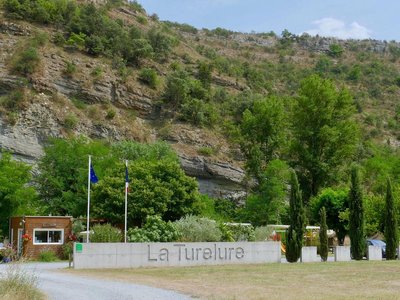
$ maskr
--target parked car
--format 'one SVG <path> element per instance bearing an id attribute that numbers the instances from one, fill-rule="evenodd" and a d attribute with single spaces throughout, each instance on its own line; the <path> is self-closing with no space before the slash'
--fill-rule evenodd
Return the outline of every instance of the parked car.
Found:
<path id="1" fill-rule="evenodd" d="M 367 246 L 377 246 L 381 248 L 382 252 L 382 258 L 386 258 L 386 243 L 380 240 L 374 239 L 368 239 L 367 242 Z"/>

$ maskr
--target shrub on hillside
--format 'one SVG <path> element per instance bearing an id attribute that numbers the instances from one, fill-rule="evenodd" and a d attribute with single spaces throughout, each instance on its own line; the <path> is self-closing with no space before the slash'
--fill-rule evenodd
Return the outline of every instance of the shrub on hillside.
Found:
<path id="1" fill-rule="evenodd" d="M 216 111 L 215 107 L 211 104 L 195 98 L 192 98 L 185 102 L 181 107 L 181 119 L 191 123 L 198 126 L 212 126 L 217 123 L 218 118 L 218 114 Z"/>
<path id="2" fill-rule="evenodd" d="M 174 223 L 177 229 L 181 233 L 180 242 L 215 242 L 220 241 L 222 237 L 222 233 L 216 221 L 206 218 L 192 215 L 188 215 L 175 222 Z"/>
<path id="3" fill-rule="evenodd" d="M 114 227 L 110 224 L 105 224 L 103 225 L 96 225 L 91 228 L 93 232 L 90 237 L 90 241 L 96 243 L 104 243 L 121 242 L 122 240 L 122 235 L 121 230 L 115 227 Z"/>
<path id="4" fill-rule="evenodd" d="M 158 78 L 157 73 L 155 70 L 148 68 L 144 68 L 140 71 L 139 76 L 140 81 L 141 81 L 146 84 L 152 88 L 156 88 L 158 84 Z"/>
<path id="5" fill-rule="evenodd" d="M 39 55 L 36 48 L 34 47 L 27 47 L 29 48 L 25 49 L 17 55 L 13 63 L 12 67 L 14 71 L 23 75 L 28 75 L 34 73 L 34 72 L 39 64 L 40 60 Z"/>
<path id="6" fill-rule="evenodd" d="M 0 104 L 4 107 L 11 111 L 16 111 L 22 109 L 24 105 L 25 99 L 25 91 L 22 89 L 12 91 L 9 95 L 2 97 L 0 97 Z"/>

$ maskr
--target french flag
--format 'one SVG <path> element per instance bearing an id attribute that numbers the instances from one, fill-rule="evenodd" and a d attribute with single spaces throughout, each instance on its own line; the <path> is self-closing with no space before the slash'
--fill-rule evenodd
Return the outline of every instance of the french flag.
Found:
<path id="1" fill-rule="evenodd" d="M 127 194 L 129 191 L 129 182 L 128 169 L 128 165 L 126 161 L 125 176 L 125 190 Z"/>

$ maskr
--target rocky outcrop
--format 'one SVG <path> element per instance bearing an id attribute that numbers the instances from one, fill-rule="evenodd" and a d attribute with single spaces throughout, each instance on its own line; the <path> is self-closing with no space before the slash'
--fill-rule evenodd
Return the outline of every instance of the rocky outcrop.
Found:
<path id="1" fill-rule="evenodd" d="M 345 49 L 354 50 L 354 46 L 357 49 L 362 49 L 366 51 L 374 52 L 384 54 L 390 52 L 390 47 L 399 48 L 400 50 L 400 43 L 396 42 L 391 42 L 376 40 L 343 40 L 335 38 L 330 37 L 310 36 L 302 36 L 297 38 L 297 43 L 303 48 L 310 51 L 319 52 L 329 52 L 331 44 L 337 44 L 341 45 Z"/>
<path id="2" fill-rule="evenodd" d="M 245 189 L 242 183 L 245 176 L 245 172 L 242 169 L 235 167 L 228 163 L 224 162 L 215 162 L 199 156 L 190 157 L 179 153 L 180 164 L 187 175 L 196 177 L 199 183 L 199 188 L 200 192 L 204 193 L 216 198 L 226 198 L 240 202 L 246 195 Z"/>
<path id="3" fill-rule="evenodd" d="M 249 87 L 239 83 L 240 82 L 233 82 L 221 77 L 217 76 L 213 76 L 212 78 L 212 82 L 215 84 L 220 86 L 232 88 L 237 90 L 242 91 L 249 89 Z"/>
<path id="4" fill-rule="evenodd" d="M 32 79 L 33 86 L 37 91 L 54 93 L 56 92 L 66 96 L 79 98 L 89 104 L 102 103 L 111 103 L 118 106 L 135 110 L 140 116 L 147 118 L 153 118 L 154 107 L 150 95 L 146 94 L 143 90 L 137 87 L 129 89 L 125 84 L 121 84 L 116 76 L 112 74 L 105 74 L 101 80 L 93 80 L 90 76 L 92 65 L 76 58 L 73 63 L 79 67 L 83 74 L 79 77 L 66 76 L 63 72 L 66 68 L 68 57 L 58 55 L 54 53 L 44 54 L 46 66 L 42 75 Z"/>
<path id="5" fill-rule="evenodd" d="M 13 126 L 9 125 L 2 119 L 0 119 L 0 149 L 11 152 L 17 158 L 29 163 L 33 163 L 43 155 L 42 143 L 50 137 L 60 137 L 61 135 L 60 127 L 51 110 L 46 104 L 38 103 L 34 103 L 27 108 L 29 109 L 22 112 Z"/>
<path id="6" fill-rule="evenodd" d="M 29 36 L 31 33 L 31 31 L 29 27 L 14 23 L 5 21 L 0 21 L 0 33 L 17 36 Z"/>

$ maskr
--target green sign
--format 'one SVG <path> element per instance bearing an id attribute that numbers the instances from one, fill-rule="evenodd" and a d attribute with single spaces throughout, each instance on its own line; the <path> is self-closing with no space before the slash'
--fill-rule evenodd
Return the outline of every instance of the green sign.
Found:
<path id="1" fill-rule="evenodd" d="M 83 244 L 81 243 L 76 243 L 76 249 L 75 249 L 77 253 L 81 253 L 83 248 Z"/>

